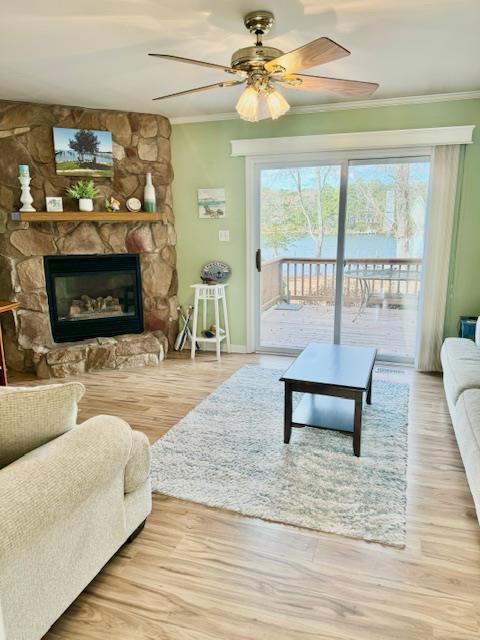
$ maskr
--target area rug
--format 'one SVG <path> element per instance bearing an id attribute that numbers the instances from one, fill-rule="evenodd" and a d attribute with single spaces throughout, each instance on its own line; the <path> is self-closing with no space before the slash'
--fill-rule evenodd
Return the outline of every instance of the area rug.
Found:
<path id="1" fill-rule="evenodd" d="M 333 431 L 310 428 L 294 429 L 289 445 L 283 444 L 283 384 L 279 382 L 282 371 L 251 365 L 243 367 L 194 409 L 152 447 L 152 485 L 155 492 L 237 512 L 244 515 L 401 547 L 405 545 L 406 525 L 406 489 L 408 385 L 373 379 L 373 404 L 364 408 L 362 431 L 362 457 L 353 456 L 351 435 Z"/>

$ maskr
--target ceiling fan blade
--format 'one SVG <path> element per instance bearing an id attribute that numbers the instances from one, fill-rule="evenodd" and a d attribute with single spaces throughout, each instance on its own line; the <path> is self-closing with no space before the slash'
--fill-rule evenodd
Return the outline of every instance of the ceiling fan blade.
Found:
<path id="1" fill-rule="evenodd" d="M 152 100 L 161 100 L 165 99 L 194 93 L 208 90 L 213 89 L 234 86 L 243 84 L 247 80 L 229 80 L 222 82 L 213 84 L 182 91 L 171 94 L 166 95 L 155 98 Z"/>
<path id="2" fill-rule="evenodd" d="M 341 79 L 335 78 L 305 75 L 301 74 L 295 74 L 278 81 L 286 88 L 310 91 L 324 91 L 333 93 L 344 96 L 355 97 L 366 97 L 371 95 L 380 86 L 376 83 Z"/>
<path id="3" fill-rule="evenodd" d="M 350 52 L 332 40 L 326 37 L 322 37 L 270 61 L 264 65 L 265 69 L 270 73 L 274 72 L 276 67 L 281 67 L 285 69 L 285 73 L 289 74 L 319 65 L 348 56 Z"/>
<path id="4" fill-rule="evenodd" d="M 162 54 L 150 53 L 147 55 L 154 57 L 180 62 L 202 66 L 209 68 L 218 70 L 233 74 L 240 75 L 246 77 L 246 72 L 239 70 L 234 69 L 234 68 L 216 64 L 187 58 L 166 54 Z"/>

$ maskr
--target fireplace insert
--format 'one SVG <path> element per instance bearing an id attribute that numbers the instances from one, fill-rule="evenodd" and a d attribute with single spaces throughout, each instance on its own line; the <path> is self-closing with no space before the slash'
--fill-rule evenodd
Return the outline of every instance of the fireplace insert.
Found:
<path id="1" fill-rule="evenodd" d="M 112 336 L 127 333 L 140 333 L 144 330 L 140 264 L 138 254 L 110 254 L 99 255 L 44 256 L 44 264 L 52 334 L 55 342 L 77 341 L 89 338 Z"/>

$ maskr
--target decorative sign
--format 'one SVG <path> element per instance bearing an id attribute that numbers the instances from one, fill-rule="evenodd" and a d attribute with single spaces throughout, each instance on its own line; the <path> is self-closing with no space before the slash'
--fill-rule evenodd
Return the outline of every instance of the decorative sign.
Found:
<path id="1" fill-rule="evenodd" d="M 199 218 L 216 219 L 224 218 L 226 214 L 225 189 L 198 189 L 198 206 Z"/>

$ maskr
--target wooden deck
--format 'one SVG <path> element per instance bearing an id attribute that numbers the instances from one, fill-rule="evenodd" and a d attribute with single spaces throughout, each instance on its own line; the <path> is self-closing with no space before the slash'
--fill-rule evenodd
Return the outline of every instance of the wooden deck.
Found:
<path id="1" fill-rule="evenodd" d="M 416 307 L 398 308 L 367 307 L 354 321 L 358 308 L 353 306 L 344 308 L 342 319 L 342 344 L 376 347 L 380 354 L 414 358 L 416 325 Z M 330 305 L 305 305 L 298 310 L 281 310 L 271 307 L 262 313 L 261 324 L 261 345 L 267 347 L 303 348 L 311 341 L 326 342 L 333 342 L 334 318 L 334 307 Z"/>

